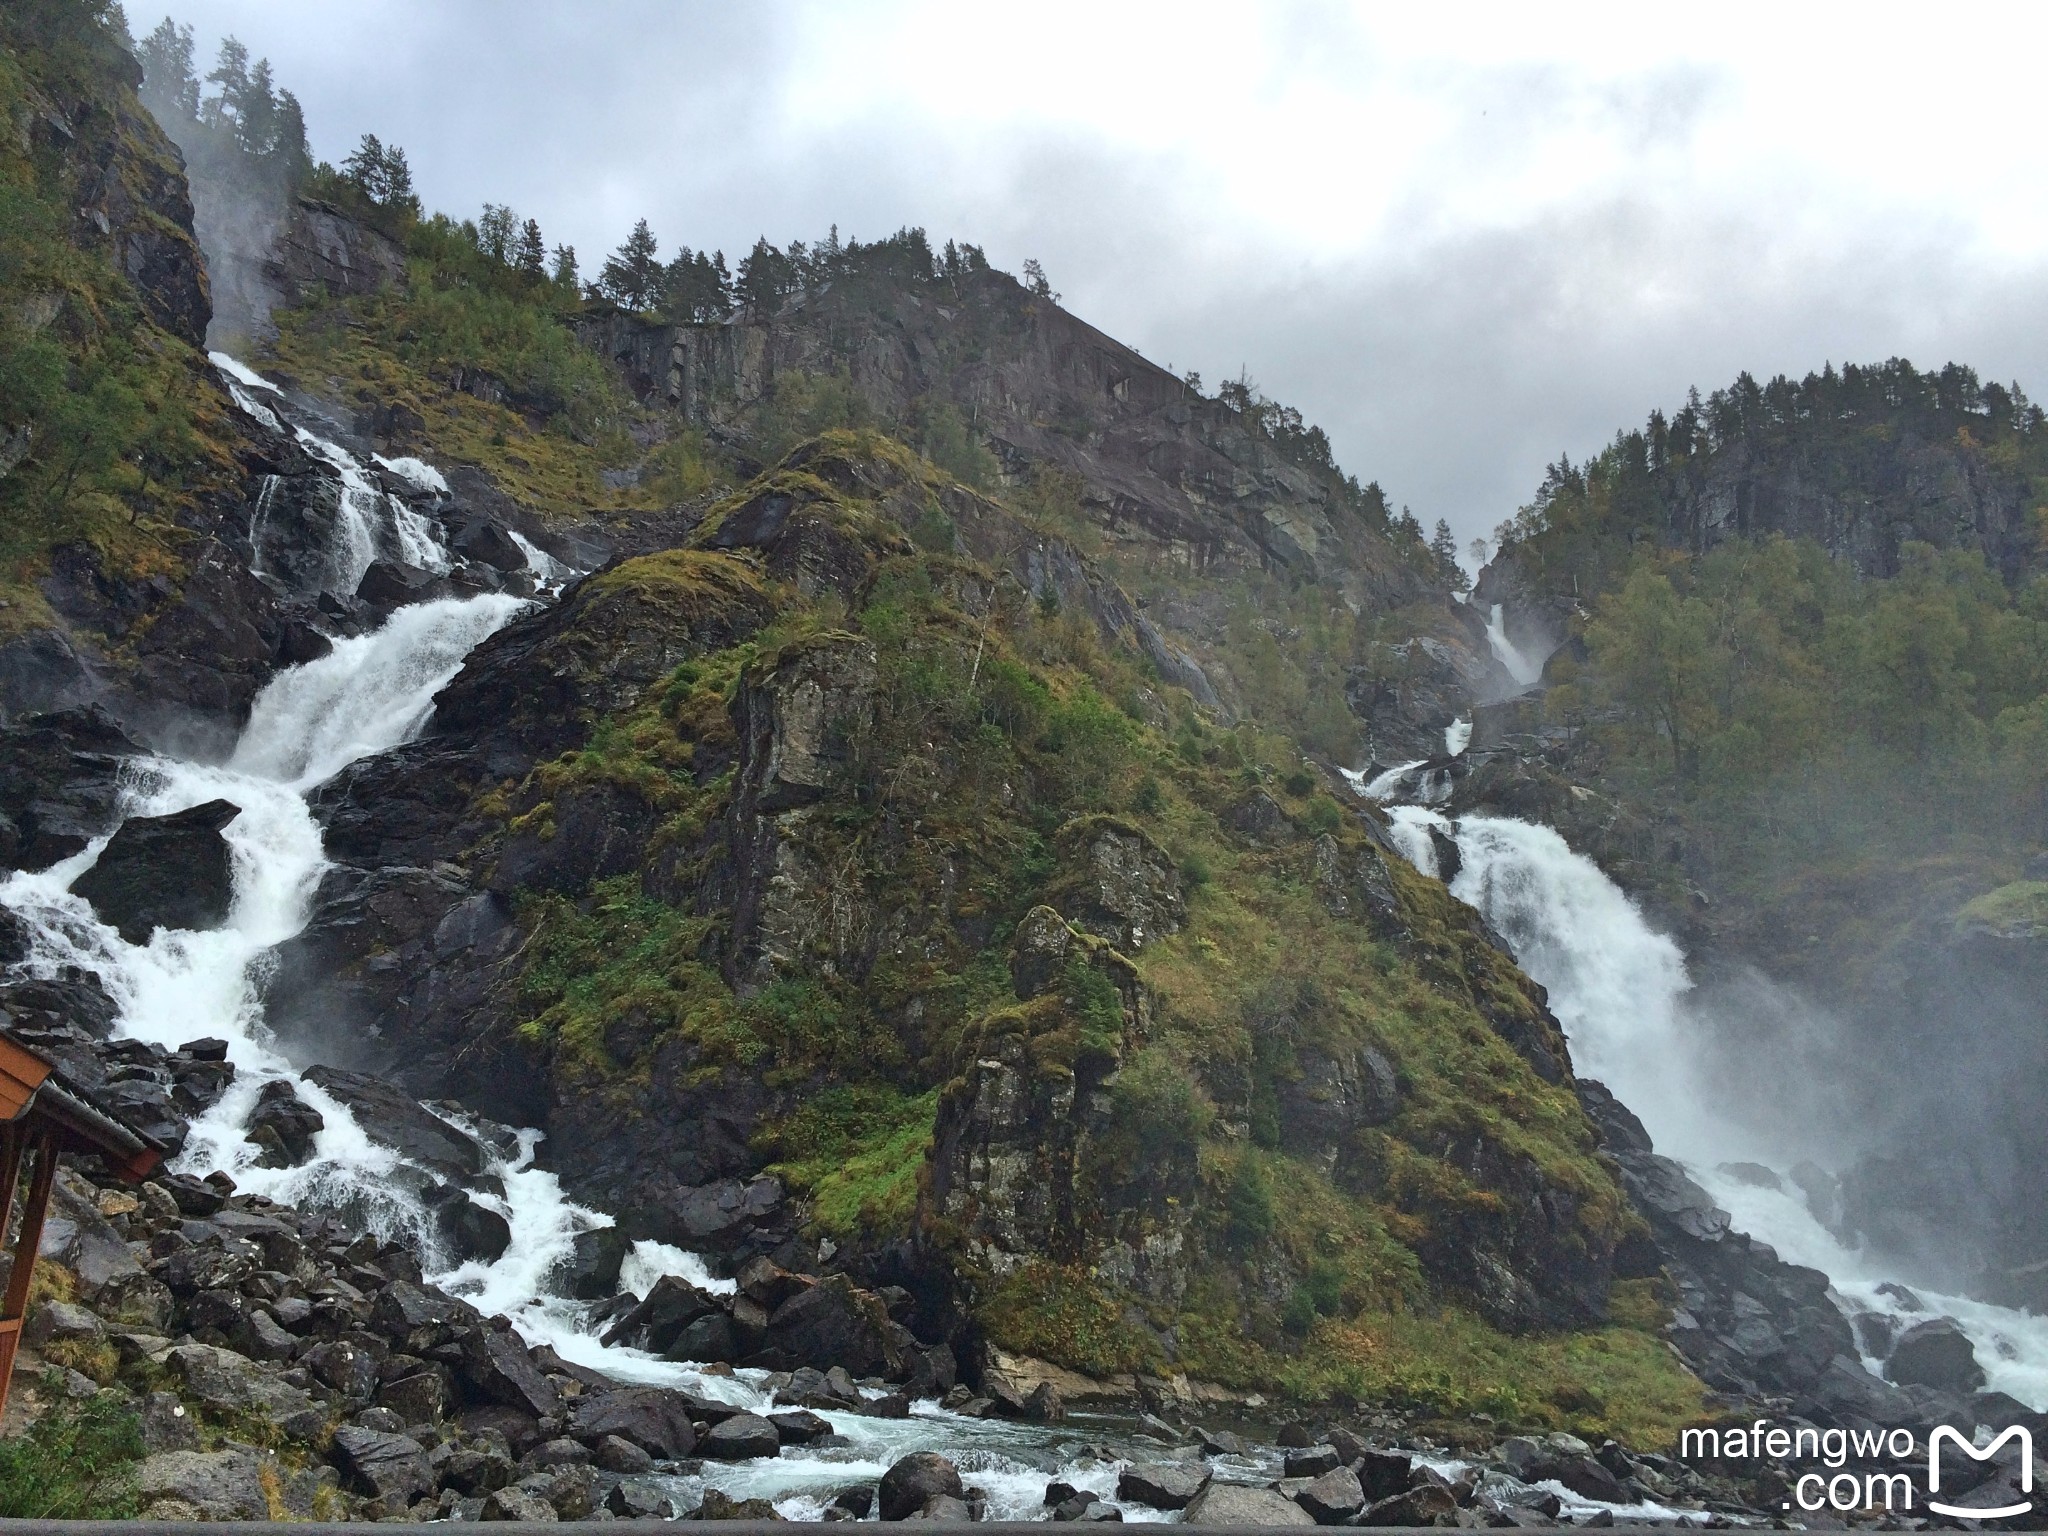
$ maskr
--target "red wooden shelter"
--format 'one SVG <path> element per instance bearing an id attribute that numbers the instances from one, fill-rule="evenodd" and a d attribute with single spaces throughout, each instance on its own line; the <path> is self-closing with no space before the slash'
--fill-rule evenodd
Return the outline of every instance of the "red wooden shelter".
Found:
<path id="1" fill-rule="evenodd" d="M 64 1152 L 97 1154 L 109 1169 L 126 1182 L 139 1183 L 153 1172 L 162 1159 L 162 1150 L 57 1083 L 53 1065 L 0 1032 L 0 1242 L 4 1240 L 19 1185 L 25 1174 L 28 1186 L 4 1298 L 0 1300 L 0 1414 L 4 1412 L 58 1158 Z"/>

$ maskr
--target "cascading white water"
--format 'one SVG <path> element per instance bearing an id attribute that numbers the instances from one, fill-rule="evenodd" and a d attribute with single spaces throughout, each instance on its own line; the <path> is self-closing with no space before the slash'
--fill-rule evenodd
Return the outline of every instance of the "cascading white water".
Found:
<path id="1" fill-rule="evenodd" d="M 1674 941 L 1652 929 L 1633 902 L 1592 861 L 1573 851 L 1554 830 L 1512 819 L 1470 816 L 1453 821 L 1422 806 L 1389 809 L 1394 841 L 1419 869 L 1437 874 L 1431 829 L 1454 838 L 1461 859 L 1451 891 L 1484 913 L 1530 976 L 1544 986 L 1582 1073 L 1603 1080 L 1643 1121 L 1661 1152 L 1679 1159 L 1743 1230 L 1774 1247 L 1782 1257 L 1826 1272 L 1848 1311 L 1887 1313 L 1906 1326 L 1931 1314 L 1908 1312 L 1897 1296 L 1878 1288 L 1893 1279 L 1869 1254 L 1845 1246 L 1815 1218 L 1797 1192 L 1752 1185 L 1721 1171 L 1728 1163 L 1773 1162 L 1783 1144 L 1724 1109 L 1701 1067 L 1706 1020 L 1695 1005 L 1683 954 Z M 2038 1408 L 2048 1408 L 2048 1319 L 1915 1286 L 1929 1307 L 1956 1318 L 1973 1340 L 1990 1387 Z"/>
<path id="2" fill-rule="evenodd" d="M 512 1241 L 497 1261 L 453 1264 L 439 1252 L 432 1222 L 400 1174 L 405 1158 L 369 1138 L 348 1108 L 308 1080 L 278 1048 L 263 1019 L 261 985 L 272 949 L 302 930 L 327 862 L 307 795 L 351 763 L 409 740 L 469 651 L 527 605 L 504 595 L 404 606 L 373 634 L 336 640 L 327 656 L 277 674 L 259 696 L 234 752 L 224 765 L 153 758 L 138 762 L 125 796 L 128 815 L 162 815 L 222 797 L 242 808 L 223 833 L 232 852 L 233 902 L 225 924 L 212 932 L 155 931 L 143 945 L 129 944 L 68 887 L 104 850 L 104 837 L 54 868 L 0 880 L 0 903 L 24 918 L 33 939 L 26 972 L 47 977 L 71 965 L 97 975 L 118 1008 L 117 1034 L 170 1048 L 206 1034 L 224 1038 L 237 1075 L 224 1096 L 192 1124 L 179 1171 L 229 1173 L 241 1189 L 293 1205 L 345 1209 L 382 1235 L 410 1237 L 434 1281 L 489 1314 L 505 1313 L 523 1337 L 623 1381 L 675 1386 L 764 1412 L 775 1401 L 758 1370 L 727 1373 L 603 1344 L 587 1326 L 588 1307 L 552 1293 L 551 1276 L 580 1232 L 613 1224 L 611 1217 L 568 1200 L 554 1175 L 533 1165 L 539 1133 L 522 1130 L 518 1154 L 492 1164 L 505 1196 L 472 1195 L 507 1219 Z M 995 1518 L 1041 1517 L 1048 1474 L 1112 1500 L 1123 1457 L 1097 1452 L 1105 1427 L 1058 1428 L 963 1418 L 925 1402 L 904 1420 L 827 1412 L 842 1446 L 798 1449 L 754 1463 L 718 1464 L 670 1481 L 684 1508 L 707 1485 L 737 1497 L 774 1496 L 783 1515 L 815 1519 L 839 1489 L 876 1479 L 907 1452 L 939 1449 L 988 1494 Z M 309 1160 L 296 1168 L 261 1168 L 245 1130 L 263 1085 L 283 1077 L 325 1120 Z M 638 1295 L 669 1273 L 714 1290 L 732 1290 L 693 1254 L 645 1240 L 634 1245 L 620 1280 Z M 345 504 L 370 517 L 375 487 L 346 450 L 306 434 L 301 439 L 342 476 Z M 515 534 L 541 590 L 556 590 L 576 573 Z M 337 519 L 337 570 L 367 565 L 358 541 L 363 525 Z M 1278 1475 L 1278 1457 L 1262 1451 L 1221 1465 L 1247 1481 Z M 214 359 L 244 396 L 275 388 L 231 358 Z M 1161 1513 L 1131 1504 L 1127 1519 L 1164 1519 Z M 390 472 L 427 484 L 397 461 Z"/>
<path id="3" fill-rule="evenodd" d="M 1543 661 L 1528 657 L 1510 641 L 1506 634 L 1503 605 L 1497 603 L 1492 605 L 1486 632 L 1491 650 L 1514 681 L 1524 688 L 1532 686 L 1541 678 Z"/>
<path id="4" fill-rule="evenodd" d="M 1470 718 L 1454 722 L 1445 728 L 1445 756 L 1455 757 L 1462 755 L 1469 745 L 1473 729 L 1473 722 Z"/>

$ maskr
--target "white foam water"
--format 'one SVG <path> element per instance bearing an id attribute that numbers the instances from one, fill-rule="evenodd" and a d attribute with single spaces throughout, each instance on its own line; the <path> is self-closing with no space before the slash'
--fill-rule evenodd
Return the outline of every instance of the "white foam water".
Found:
<path id="1" fill-rule="evenodd" d="M 373 460 L 377 465 L 410 484 L 417 490 L 443 497 L 451 495 L 447 481 L 440 471 L 416 457 L 408 456 L 389 458 L 382 455 L 373 455 Z"/>
<path id="2" fill-rule="evenodd" d="M 1394 842 L 1420 870 L 1438 873 L 1432 830 L 1453 838 L 1461 859 L 1451 891 L 1483 912 L 1510 945 L 1523 969 L 1544 987 L 1581 1070 L 1604 1081 L 1643 1121 L 1662 1153 L 1678 1158 L 1741 1229 L 1774 1247 L 1784 1259 L 1827 1272 L 1845 1312 L 1882 1312 L 1906 1324 L 1937 1314 L 1953 1316 L 1971 1337 L 1990 1389 L 2005 1392 L 2037 1409 L 2048 1408 L 2048 1318 L 1915 1286 L 1928 1311 L 1916 1311 L 1882 1285 L 1897 1279 L 1875 1257 L 1841 1242 L 1814 1216 L 1797 1192 L 1752 1185 L 1721 1171 L 1723 1164 L 1771 1161 L 1778 1146 L 1724 1107 L 1700 1067 L 1703 1021 L 1696 1010 L 1684 955 L 1591 860 L 1576 852 L 1552 829 L 1507 818 L 1468 816 L 1453 822 L 1433 810 L 1413 805 L 1389 808 Z"/>
<path id="3" fill-rule="evenodd" d="M 1541 679 L 1544 660 L 1528 656 L 1513 644 L 1506 635 L 1503 605 L 1497 603 L 1492 605 L 1486 632 L 1491 650 L 1514 681 L 1523 688 L 1531 687 Z"/>

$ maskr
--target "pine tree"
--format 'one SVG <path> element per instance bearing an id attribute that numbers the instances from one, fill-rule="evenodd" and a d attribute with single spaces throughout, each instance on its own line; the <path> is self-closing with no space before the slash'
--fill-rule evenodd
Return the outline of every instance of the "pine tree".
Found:
<path id="1" fill-rule="evenodd" d="M 1428 546 L 1453 591 L 1463 591 L 1469 589 L 1470 581 L 1458 559 L 1457 541 L 1447 521 L 1439 518 Z"/>
<path id="2" fill-rule="evenodd" d="M 200 119 L 213 126 L 238 126 L 238 115 L 236 109 L 248 89 L 248 50 L 230 35 L 220 45 L 215 68 L 206 77 L 207 82 L 220 88 L 218 95 L 206 99 L 201 108 Z"/>
<path id="3" fill-rule="evenodd" d="M 194 71 L 195 47 L 193 28 L 188 25 L 180 27 L 168 16 L 136 47 L 136 55 L 144 70 L 143 100 L 159 119 L 171 117 L 197 122 L 200 105 L 200 86 Z"/>
<path id="4" fill-rule="evenodd" d="M 731 285 L 722 254 L 694 253 L 685 245 L 669 264 L 664 275 L 664 309 L 669 319 L 678 324 L 702 324 L 722 319 L 732 307 Z"/>
<path id="5" fill-rule="evenodd" d="M 414 191 L 412 177 L 405 151 L 401 147 L 394 145 L 385 153 L 383 165 L 383 180 L 385 191 L 381 205 L 415 215 L 419 213 L 419 201 Z"/>
<path id="6" fill-rule="evenodd" d="M 735 286 L 735 298 L 752 314 L 764 318 L 774 314 L 795 285 L 796 273 L 793 261 L 761 237 L 741 264 Z"/>
<path id="7" fill-rule="evenodd" d="M 638 311 L 652 308 L 660 299 L 662 287 L 662 269 L 657 259 L 658 243 L 644 218 L 637 221 L 627 240 L 603 264 L 595 287 L 601 295 L 624 308 Z"/>
<path id="8" fill-rule="evenodd" d="M 527 218 L 521 227 L 516 247 L 515 264 L 518 270 L 531 277 L 541 279 L 546 278 L 546 251 L 540 227 L 535 219 Z"/>
<path id="9" fill-rule="evenodd" d="M 554 249 L 552 279 L 557 286 L 566 288 L 573 296 L 578 286 L 578 265 L 574 246 L 559 243 Z"/>
<path id="10" fill-rule="evenodd" d="M 343 178 L 373 204 L 381 204 L 387 187 L 386 174 L 386 155 L 383 145 L 374 133 L 365 133 L 357 149 L 345 158 L 342 166 Z"/>

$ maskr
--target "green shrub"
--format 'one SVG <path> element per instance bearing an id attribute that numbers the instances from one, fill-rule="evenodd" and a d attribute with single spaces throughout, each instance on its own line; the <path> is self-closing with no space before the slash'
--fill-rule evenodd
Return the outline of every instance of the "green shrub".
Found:
<path id="1" fill-rule="evenodd" d="M 144 1454 L 139 1419 L 120 1397 L 102 1392 L 78 1404 L 65 1397 L 62 1378 L 52 1371 L 44 1379 L 43 1390 L 52 1405 L 32 1426 L 0 1443 L 0 1517 L 29 1520 L 134 1518 L 140 1510 L 132 1484 L 132 1467 Z"/>
<path id="2" fill-rule="evenodd" d="M 1227 1193 L 1227 1235 L 1233 1247 L 1242 1252 L 1254 1247 L 1272 1234 L 1276 1222 L 1272 1184 L 1263 1160 L 1256 1155 L 1248 1153 L 1240 1159 Z"/>

